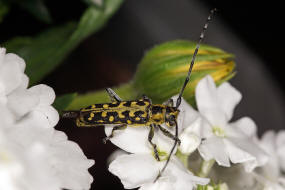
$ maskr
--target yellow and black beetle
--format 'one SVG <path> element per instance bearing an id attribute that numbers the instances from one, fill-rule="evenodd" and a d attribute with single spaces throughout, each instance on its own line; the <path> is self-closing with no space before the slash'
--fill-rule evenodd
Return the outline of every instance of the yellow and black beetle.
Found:
<path id="1" fill-rule="evenodd" d="M 159 177 L 165 169 L 177 144 L 181 142 L 178 138 L 178 131 L 177 118 L 179 114 L 179 107 L 181 103 L 182 95 L 186 86 L 189 81 L 194 62 L 209 22 L 211 19 L 216 9 L 212 9 L 207 19 L 202 31 L 191 61 L 187 76 L 178 96 L 175 107 L 173 104 L 173 100 L 169 99 L 165 104 L 152 104 L 151 100 L 148 97 L 144 96 L 139 100 L 123 101 L 121 99 L 111 88 L 107 88 L 106 90 L 111 99 L 111 103 L 95 104 L 79 110 L 80 111 L 65 111 L 61 117 L 76 119 L 76 125 L 79 127 L 94 127 L 107 125 L 111 124 L 116 126 L 113 127 L 111 135 L 110 135 L 103 140 L 105 142 L 114 136 L 114 132 L 117 130 L 123 130 L 128 126 L 132 127 L 147 126 L 150 128 L 148 138 L 149 143 L 152 145 L 156 160 L 160 161 L 160 159 L 156 145 L 152 141 L 155 128 L 161 130 L 163 134 L 174 140 L 174 144 L 170 152 L 167 160 L 163 168 L 158 176 Z M 161 124 L 166 124 L 166 126 L 171 127 L 175 126 L 175 136 L 166 129 L 161 126 Z"/>

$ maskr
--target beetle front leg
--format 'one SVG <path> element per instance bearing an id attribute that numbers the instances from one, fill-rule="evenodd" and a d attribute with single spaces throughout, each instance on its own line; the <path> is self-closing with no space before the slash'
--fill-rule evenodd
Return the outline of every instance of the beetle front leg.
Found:
<path id="1" fill-rule="evenodd" d="M 158 155 L 157 145 L 152 142 L 152 139 L 154 135 L 154 129 L 155 125 L 151 124 L 150 126 L 150 130 L 148 136 L 148 141 L 149 141 L 153 148 L 154 154 L 157 161 L 160 161 L 159 154 Z"/>
<path id="2" fill-rule="evenodd" d="M 125 124 L 120 125 L 114 126 L 110 135 L 103 139 L 103 143 L 106 144 L 108 140 L 109 141 L 114 135 L 114 132 L 117 130 L 122 130 L 126 129 L 127 125 Z"/>

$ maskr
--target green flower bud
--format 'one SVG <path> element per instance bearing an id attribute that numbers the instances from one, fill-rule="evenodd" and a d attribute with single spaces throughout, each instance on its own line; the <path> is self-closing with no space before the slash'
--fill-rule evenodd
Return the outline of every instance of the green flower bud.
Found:
<path id="1" fill-rule="evenodd" d="M 174 95 L 179 93 L 185 80 L 196 45 L 196 43 L 188 41 L 172 41 L 157 46 L 148 51 L 138 66 L 134 79 L 134 86 L 141 94 L 145 94 L 151 98 L 155 102 L 162 102 Z M 183 96 L 189 103 L 194 103 L 194 93 L 195 87 L 199 81 L 202 78 L 209 74 L 213 77 L 216 83 L 219 84 L 229 79 L 234 76 L 234 71 L 235 64 L 233 60 L 233 55 L 217 48 L 202 44 L 198 52 L 189 82 L 184 92 Z"/>

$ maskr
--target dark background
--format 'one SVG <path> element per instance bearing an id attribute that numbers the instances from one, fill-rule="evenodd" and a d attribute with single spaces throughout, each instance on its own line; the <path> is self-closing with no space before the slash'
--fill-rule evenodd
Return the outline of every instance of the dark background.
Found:
<path id="1" fill-rule="evenodd" d="M 273 0 L 269 1 L 229 1 L 207 0 L 200 1 L 196 0 L 155 0 L 151 1 L 127 0 L 106 27 L 96 34 L 91 36 L 78 46 L 57 70 L 45 78 L 42 82 L 53 87 L 58 95 L 70 92 L 76 92 L 83 93 L 89 91 L 117 85 L 129 81 L 133 76 L 136 66 L 146 50 L 158 43 L 176 39 L 182 39 L 197 40 L 202 27 L 211 8 L 216 7 L 219 11 L 210 26 L 205 39 L 205 43 L 219 47 L 236 55 L 237 69 L 237 76 L 232 80 L 232 84 L 243 93 L 243 99 L 237 108 L 234 120 L 243 116 L 250 116 L 255 120 L 259 128 L 259 134 L 268 129 L 284 129 L 285 123 L 284 113 L 285 109 L 284 94 L 285 87 L 283 70 L 284 60 L 284 1 Z M 123 189 L 118 179 L 107 171 L 106 160 L 115 147 L 111 144 L 103 145 L 102 140 L 104 136 L 103 128 L 77 129 L 72 121 L 61 120 L 56 128 L 67 133 L 69 139 L 77 142 L 82 148 L 87 157 L 96 160 L 96 164 L 90 170 L 94 178 L 92 189 Z M 77 20 L 87 6 L 80 1 L 50 1 L 46 2 L 53 18 L 53 23 L 48 25 L 38 21 L 28 13 L 17 7 L 13 7 L 0 27 L 0 43 L 16 35 L 34 35 L 52 25 L 56 26 L 72 19 Z"/>

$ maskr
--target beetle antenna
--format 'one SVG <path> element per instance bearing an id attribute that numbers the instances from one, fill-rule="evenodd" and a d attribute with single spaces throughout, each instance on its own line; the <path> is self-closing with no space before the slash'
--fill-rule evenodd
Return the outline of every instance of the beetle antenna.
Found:
<path id="1" fill-rule="evenodd" d="M 77 118 L 79 116 L 80 112 L 81 111 L 63 111 L 62 116 L 62 118 L 73 119 Z"/>
<path id="2" fill-rule="evenodd" d="M 162 174 L 166 168 L 174 151 L 178 143 L 178 138 L 175 138 L 175 141 L 173 146 L 170 152 L 166 162 L 162 169 L 159 173 L 155 180 L 156 183 L 157 180 Z M 176 121 L 177 120 L 174 120 L 175 124 L 175 137 L 178 137 L 178 125 Z"/>
<path id="3" fill-rule="evenodd" d="M 215 8 L 211 10 L 206 22 L 204 26 L 200 35 L 199 40 L 196 46 L 196 48 L 193 55 L 188 72 L 187 76 L 182 87 L 180 91 L 179 96 L 176 102 L 176 108 L 178 108 L 179 107 L 181 103 L 181 99 L 186 86 L 188 83 L 189 82 L 191 73 L 194 65 L 195 59 L 199 49 L 200 45 L 204 38 L 205 33 L 208 27 L 209 23 L 212 20 L 213 14 L 218 10 Z"/>

